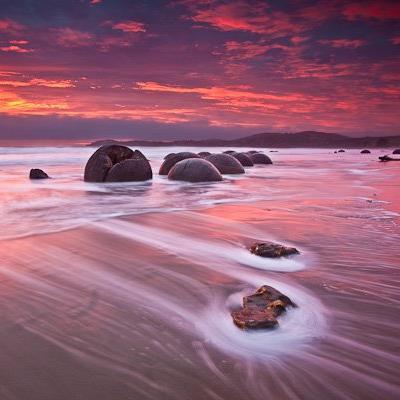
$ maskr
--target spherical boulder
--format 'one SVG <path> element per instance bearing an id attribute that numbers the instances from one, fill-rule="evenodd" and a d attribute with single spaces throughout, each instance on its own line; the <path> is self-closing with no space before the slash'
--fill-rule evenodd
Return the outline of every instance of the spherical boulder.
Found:
<path id="1" fill-rule="evenodd" d="M 43 170 L 39 169 L 31 169 L 30 171 L 29 178 L 32 179 L 48 179 L 49 177 Z"/>
<path id="2" fill-rule="evenodd" d="M 369 154 L 372 152 L 370 150 L 366 149 L 363 150 L 359 153 L 364 154 Z"/>
<path id="3" fill-rule="evenodd" d="M 222 174 L 241 174 L 246 172 L 240 162 L 234 157 L 228 154 L 212 154 L 205 158 L 205 159 L 213 164 L 218 170 Z"/>
<path id="4" fill-rule="evenodd" d="M 400 149 L 395 149 L 392 154 L 400 154 Z"/>
<path id="5" fill-rule="evenodd" d="M 266 155 L 263 153 L 254 153 L 249 155 L 250 158 L 254 165 L 255 164 L 272 164 L 272 162 L 270 158 Z"/>
<path id="6" fill-rule="evenodd" d="M 206 158 L 206 157 L 211 155 L 211 153 L 207 151 L 202 151 L 204 152 L 199 152 L 198 155 L 202 158 Z"/>
<path id="7" fill-rule="evenodd" d="M 206 160 L 199 158 L 189 158 L 178 162 L 172 167 L 168 174 L 168 179 L 174 180 L 178 180 L 190 182 L 204 182 L 221 181 L 222 177 L 219 171 L 213 164 Z"/>
<path id="8" fill-rule="evenodd" d="M 171 169 L 177 162 L 190 158 L 200 158 L 200 156 L 195 153 L 189 152 L 180 152 L 171 156 L 164 160 L 163 164 L 161 166 L 159 171 L 159 175 L 168 175 L 168 174 Z"/>
<path id="9" fill-rule="evenodd" d="M 152 170 L 149 161 L 145 159 L 139 158 L 137 159 L 133 158 L 124 160 L 119 163 L 115 164 L 109 171 L 106 177 L 105 182 L 122 182 L 139 181 L 143 181 L 152 179 Z"/>
<path id="10" fill-rule="evenodd" d="M 165 161 L 167 159 L 170 158 L 176 154 L 177 153 L 171 153 L 167 154 L 164 158 Z"/>
<path id="11" fill-rule="evenodd" d="M 248 167 L 253 166 L 253 163 L 250 157 L 245 153 L 236 153 L 231 155 L 236 158 L 242 165 L 243 166 Z"/>
<path id="12" fill-rule="evenodd" d="M 145 156 L 138 150 L 134 151 L 125 146 L 112 144 L 108 144 L 100 147 L 89 159 L 85 167 L 84 180 L 88 182 L 103 182 L 107 180 L 109 172 L 120 163 L 126 160 L 142 160 L 148 162 Z M 113 173 L 113 181 L 117 182 L 116 171 L 121 171 L 121 168 L 117 168 Z M 125 172 L 122 180 L 122 174 L 121 177 L 122 181 L 127 181 L 126 174 Z M 133 164 L 129 164 L 131 170 Z M 139 172 L 136 176 L 140 176 Z M 139 179 L 134 178 L 134 181 Z M 123 169 L 127 168 L 126 165 Z"/>

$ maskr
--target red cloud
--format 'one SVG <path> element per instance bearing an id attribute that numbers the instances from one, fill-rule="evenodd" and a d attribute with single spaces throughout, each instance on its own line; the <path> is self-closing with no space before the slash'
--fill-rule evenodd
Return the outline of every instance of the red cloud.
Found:
<path id="1" fill-rule="evenodd" d="M 26 49 L 16 45 L 10 45 L 8 46 L 0 47 L 0 51 L 7 52 L 25 53 L 33 52 L 33 50 L 31 49 Z"/>
<path id="2" fill-rule="evenodd" d="M 93 36 L 90 32 L 84 32 L 76 30 L 69 28 L 61 28 L 55 30 L 57 37 L 57 41 L 61 46 L 68 47 L 73 47 L 88 46 L 92 44 Z"/>
<path id="3" fill-rule="evenodd" d="M 122 21 L 117 23 L 112 26 L 112 29 L 119 30 L 130 33 L 145 32 L 146 32 L 145 26 L 143 23 L 136 21 Z"/>
<path id="4" fill-rule="evenodd" d="M 16 33 L 20 31 L 24 28 L 24 26 L 17 22 L 9 19 L 4 19 L 0 20 L 0 32 L 11 33 Z"/>
<path id="5" fill-rule="evenodd" d="M 400 18 L 400 6 L 399 2 L 379 1 L 374 1 L 372 2 L 365 2 L 364 4 L 358 3 L 354 3 L 349 5 L 344 8 L 343 13 L 347 19 L 352 20 L 360 18 L 388 19 L 396 19 Z"/>
<path id="6" fill-rule="evenodd" d="M 320 40 L 319 43 L 326 44 L 336 48 L 341 48 L 345 47 L 356 48 L 361 46 L 365 44 L 365 41 L 361 40 L 341 39 L 336 39 L 334 40 Z"/>

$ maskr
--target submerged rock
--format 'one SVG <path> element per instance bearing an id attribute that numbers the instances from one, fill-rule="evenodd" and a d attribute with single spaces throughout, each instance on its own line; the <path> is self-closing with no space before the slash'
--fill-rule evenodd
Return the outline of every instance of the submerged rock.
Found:
<path id="1" fill-rule="evenodd" d="M 400 149 L 395 149 L 392 154 L 400 154 Z"/>
<path id="2" fill-rule="evenodd" d="M 205 158 L 205 159 L 213 164 L 218 170 L 222 174 L 242 174 L 246 172 L 240 162 L 234 157 L 228 154 L 212 154 Z"/>
<path id="3" fill-rule="evenodd" d="M 120 163 L 128 159 L 137 160 L 142 160 L 142 163 L 136 163 L 136 165 L 148 163 L 147 168 L 151 168 L 149 163 L 144 155 L 138 150 L 134 151 L 127 147 L 120 145 L 108 144 L 100 147 L 89 159 L 85 167 L 84 180 L 88 182 L 100 182 L 109 181 L 108 176 L 109 172 L 114 169 L 112 182 L 123 181 L 138 181 L 137 177 L 141 174 L 134 173 L 131 168 L 135 163 L 130 163 L 130 175 L 125 167 L 120 167 L 113 169 Z M 120 171 L 124 170 L 124 172 L 121 176 L 121 180 L 118 180 L 118 175 L 115 171 Z"/>
<path id="4" fill-rule="evenodd" d="M 364 154 L 369 154 L 372 152 L 370 150 L 366 149 L 363 150 L 359 153 Z"/>
<path id="5" fill-rule="evenodd" d="M 178 180 L 190 182 L 204 182 L 221 181 L 222 177 L 220 173 L 216 167 L 210 162 L 200 158 L 189 158 L 178 162 L 172 167 L 168 174 L 168 179 L 174 180 Z"/>
<path id="6" fill-rule="evenodd" d="M 385 156 L 380 156 L 379 158 L 381 162 L 396 161 L 400 161 L 400 158 L 394 158 L 387 155 L 383 155 Z"/>
<path id="7" fill-rule="evenodd" d="M 250 252 L 256 255 L 263 257 L 276 258 L 297 254 L 299 254 L 299 252 L 296 248 L 292 247 L 288 247 L 278 244 L 270 242 L 264 242 L 262 243 L 256 243 L 251 246 Z"/>
<path id="8" fill-rule="evenodd" d="M 231 315 L 235 324 L 242 329 L 252 329 L 273 328 L 278 325 L 277 317 L 284 313 L 288 306 L 297 307 L 290 298 L 280 292 L 271 286 L 263 285 L 252 295 L 244 297 L 242 309 L 232 312 Z"/>
<path id="9" fill-rule="evenodd" d="M 254 164 L 273 164 L 271 159 L 266 155 L 263 153 L 254 153 L 249 155 L 251 160 L 253 163 Z"/>
<path id="10" fill-rule="evenodd" d="M 200 158 L 200 156 L 195 153 L 189 152 L 179 152 L 165 159 L 163 163 L 160 168 L 159 173 L 161 175 L 168 175 L 168 174 L 173 166 L 178 162 L 186 159 L 193 158 Z"/>
<path id="11" fill-rule="evenodd" d="M 340 149 L 339 151 L 338 149 L 338 153 L 343 153 L 346 151 L 344 149 Z"/>
<path id="12" fill-rule="evenodd" d="M 30 171 L 29 178 L 32 179 L 47 179 L 49 178 L 48 174 L 43 171 L 44 170 L 38 169 L 31 169 Z"/>
<path id="13" fill-rule="evenodd" d="M 248 167 L 253 166 L 253 163 L 250 157 L 250 156 L 245 153 L 235 153 L 231 155 L 236 158 L 242 165 L 242 166 L 246 166 Z"/>

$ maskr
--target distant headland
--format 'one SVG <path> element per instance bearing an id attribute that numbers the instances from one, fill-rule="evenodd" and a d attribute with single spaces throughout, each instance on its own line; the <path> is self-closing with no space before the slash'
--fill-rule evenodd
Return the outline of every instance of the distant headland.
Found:
<path id="1" fill-rule="evenodd" d="M 256 148 L 260 147 L 275 148 L 334 148 L 341 147 L 352 148 L 373 147 L 377 148 L 382 147 L 396 147 L 400 146 L 400 135 L 393 136 L 373 137 L 351 137 L 339 134 L 311 131 L 303 131 L 296 133 L 260 133 L 236 139 L 226 140 L 228 139 L 176 140 L 167 141 L 155 140 L 97 140 L 87 145 L 90 146 L 100 146 L 104 144 L 115 143 L 131 146 L 150 146 L 155 147 L 174 146 L 197 147 L 252 147 Z"/>

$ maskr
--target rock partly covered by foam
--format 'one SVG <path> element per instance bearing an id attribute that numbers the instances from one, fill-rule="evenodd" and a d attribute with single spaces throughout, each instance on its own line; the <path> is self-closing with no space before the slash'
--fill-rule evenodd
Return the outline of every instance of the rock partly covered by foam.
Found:
<path id="1" fill-rule="evenodd" d="M 400 154 L 400 149 L 395 149 L 392 154 Z"/>
<path id="2" fill-rule="evenodd" d="M 243 305 L 241 309 L 232 312 L 231 315 L 235 324 L 242 329 L 252 329 L 273 328 L 278 325 L 277 317 L 278 317 L 285 312 L 287 307 L 296 307 L 295 303 L 292 302 L 290 298 L 280 292 L 271 286 L 263 285 L 254 294 L 243 297 Z"/>
<path id="3" fill-rule="evenodd" d="M 191 152 L 181 152 L 174 154 L 164 160 L 164 161 L 160 168 L 159 173 L 161 175 L 168 175 L 168 174 L 173 166 L 180 161 L 191 158 L 200 158 L 200 156 L 195 153 Z"/>
<path id="4" fill-rule="evenodd" d="M 222 174 L 241 174 L 246 172 L 240 162 L 234 157 L 228 154 L 213 154 L 206 157 L 206 160 L 212 163 L 218 170 Z"/>
<path id="5" fill-rule="evenodd" d="M 32 179 L 48 179 L 49 177 L 47 173 L 40 169 L 31 169 L 30 171 L 29 178 Z"/>
<path id="6" fill-rule="evenodd" d="M 385 156 L 380 156 L 379 159 L 382 163 L 383 162 L 396 161 L 400 161 L 400 158 L 394 158 L 387 155 L 383 155 Z"/>
<path id="7" fill-rule="evenodd" d="M 250 252 L 256 255 L 263 257 L 276 258 L 293 255 L 295 254 L 299 254 L 299 252 L 296 248 L 283 246 L 283 245 L 270 242 L 265 242 L 261 243 L 257 243 L 253 244 L 250 248 Z"/>
<path id="8" fill-rule="evenodd" d="M 248 167 L 253 166 L 253 163 L 249 155 L 245 153 L 235 153 L 231 155 L 236 158 L 242 165 Z"/>
<path id="9" fill-rule="evenodd" d="M 363 150 L 359 153 L 364 154 L 369 154 L 372 152 L 370 150 L 366 149 Z"/>
<path id="10" fill-rule="evenodd" d="M 272 164 L 272 160 L 266 155 L 263 153 L 251 153 L 253 154 L 249 154 L 249 156 L 253 164 Z"/>
<path id="11" fill-rule="evenodd" d="M 172 167 L 168 174 L 168 178 L 172 180 L 178 180 L 190 182 L 204 182 L 221 181 L 222 177 L 220 173 L 216 167 L 208 161 L 201 158 L 189 158 L 178 162 Z"/>
<path id="12" fill-rule="evenodd" d="M 151 170 L 150 164 L 144 155 L 138 150 L 134 151 L 125 146 L 112 144 L 102 146 L 90 157 L 85 167 L 84 180 L 88 182 L 101 182 L 110 181 L 114 182 L 123 181 L 137 181 L 151 179 L 152 175 L 144 179 L 138 179 L 142 176 L 140 172 L 133 171 L 132 167 L 135 165 L 142 170 Z M 138 162 L 132 163 L 124 163 L 119 166 L 117 165 L 126 160 L 135 160 Z M 113 169 L 112 180 L 109 180 L 108 175 Z"/>

